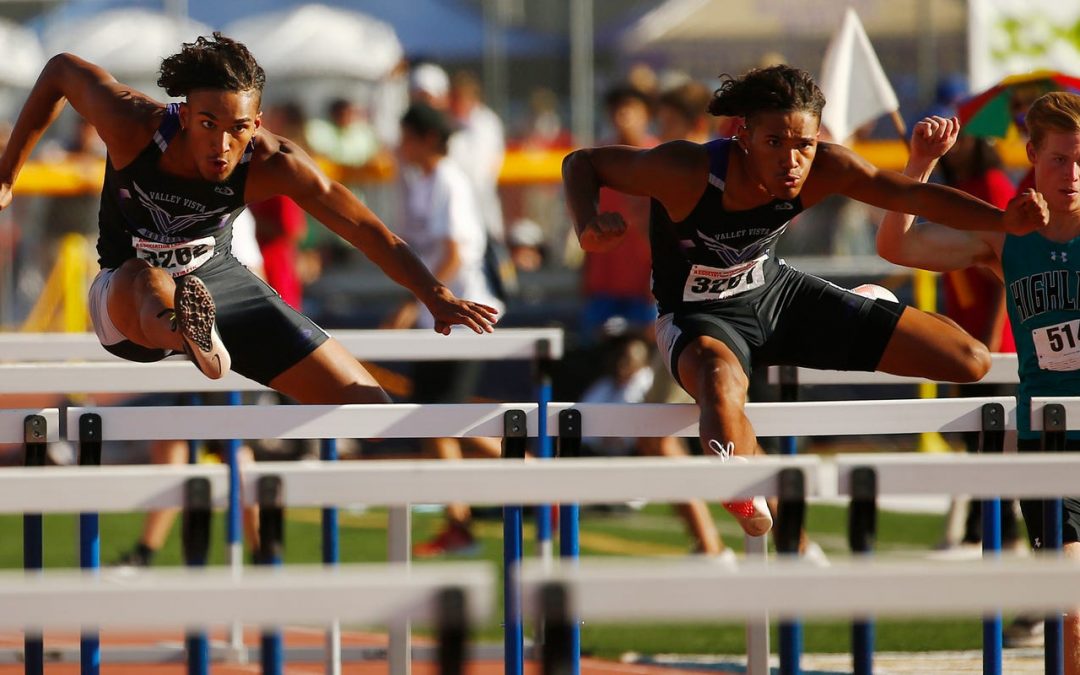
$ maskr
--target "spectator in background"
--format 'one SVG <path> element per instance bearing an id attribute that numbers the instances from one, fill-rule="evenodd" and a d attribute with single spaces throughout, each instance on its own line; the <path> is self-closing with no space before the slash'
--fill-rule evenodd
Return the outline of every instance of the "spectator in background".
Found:
<path id="1" fill-rule="evenodd" d="M 312 119 L 307 123 L 305 138 L 312 151 L 316 154 L 343 166 L 358 167 L 365 165 L 375 157 L 379 150 L 379 145 L 373 129 L 368 122 L 362 109 L 348 100 L 337 98 L 328 105 L 327 119 Z"/>
<path id="2" fill-rule="evenodd" d="M 585 341 L 595 341 L 600 337 L 602 326 L 612 317 L 623 317 L 631 330 L 650 331 L 657 316 L 656 307 L 651 292 L 651 258 L 648 231 L 650 204 L 649 198 L 629 195 L 602 187 L 599 196 L 601 212 L 615 212 L 621 214 L 627 225 L 626 237 L 610 251 L 585 253 L 583 268 L 583 288 L 585 306 L 580 329 Z M 620 85 L 608 91 L 603 100 L 613 135 L 601 145 L 625 145 L 643 148 L 654 147 L 658 142 L 648 131 L 651 113 L 651 100 L 642 92 L 628 85 Z"/>
<path id="3" fill-rule="evenodd" d="M 657 103 L 656 117 L 659 139 L 662 143 L 674 140 L 687 140 L 698 143 L 704 143 L 711 140 L 711 116 L 707 114 L 707 108 L 712 95 L 710 90 L 699 82 L 689 81 L 664 91 L 660 96 Z"/>
<path id="4" fill-rule="evenodd" d="M 424 103 L 438 110 L 446 111 L 449 106 L 449 100 L 450 80 L 445 70 L 436 64 L 428 62 L 421 62 L 413 66 L 409 76 L 409 99 L 411 103 Z"/>
<path id="5" fill-rule="evenodd" d="M 519 136 L 519 146 L 525 150 L 538 149 L 566 148 L 570 146 L 572 141 L 569 132 L 565 129 L 558 111 L 559 100 L 554 91 L 545 87 L 538 87 L 533 89 L 529 96 L 529 113 L 525 126 Z"/>
<path id="6" fill-rule="evenodd" d="M 438 279 L 450 288 L 486 299 L 501 310 L 482 268 L 487 237 L 469 180 L 457 164 L 448 158 L 449 141 L 453 130 L 451 122 L 444 113 L 424 103 L 413 103 L 402 118 L 400 157 L 407 166 L 403 172 L 405 215 L 397 231 Z M 414 370 L 413 401 L 420 403 L 452 403 L 466 401 L 480 377 L 478 362 L 420 362 Z M 414 547 L 414 556 L 426 557 L 453 552 L 463 553 L 475 549 L 476 543 L 470 529 L 471 513 L 467 504 L 452 504 L 447 507 L 447 525 L 435 538 Z M 499 457 L 501 448 L 497 439 L 471 439 L 444 438 L 423 440 L 425 450 L 443 459 L 459 459 L 463 456 L 462 445 L 467 442 L 488 456 Z M 410 300 L 397 309 L 382 325 L 386 328 L 430 327 L 433 323 L 432 316 Z"/>
<path id="7" fill-rule="evenodd" d="M 547 255 L 544 243 L 544 235 L 543 228 L 536 222 L 527 218 L 520 218 L 512 223 L 508 229 L 507 242 L 511 259 L 519 272 L 534 272 L 543 267 Z"/>
<path id="8" fill-rule="evenodd" d="M 474 188 L 488 236 L 501 243 L 505 238 L 502 209 L 498 193 L 498 182 L 505 156 L 505 135 L 503 123 L 495 112 L 483 102 L 481 83 L 475 75 L 468 71 L 457 71 L 451 79 L 449 94 L 449 107 L 458 128 L 451 141 L 450 156 L 464 170 Z"/>

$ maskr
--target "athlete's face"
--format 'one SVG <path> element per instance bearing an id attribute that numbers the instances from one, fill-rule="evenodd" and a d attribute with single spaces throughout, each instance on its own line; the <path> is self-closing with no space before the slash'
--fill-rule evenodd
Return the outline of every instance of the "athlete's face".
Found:
<path id="1" fill-rule="evenodd" d="M 199 89 L 191 92 L 180 110 L 180 117 L 197 170 L 201 177 L 208 181 L 222 182 L 230 176 L 240 161 L 254 133 L 261 125 L 261 114 L 259 110 L 259 93 L 255 91 L 228 91 L 212 89 Z"/>
<path id="2" fill-rule="evenodd" d="M 798 196 L 807 177 L 816 152 L 819 134 L 819 118 L 806 111 L 787 112 L 771 111 L 756 114 L 749 118 L 745 127 L 739 134 L 740 144 L 745 151 L 744 160 L 753 174 L 770 195 L 781 199 L 793 199 Z"/>
<path id="3" fill-rule="evenodd" d="M 1080 132 L 1068 132 L 1050 131 L 1041 141 L 1040 147 L 1036 148 L 1029 141 L 1027 151 L 1034 167 L 1036 188 L 1044 197 L 1051 212 L 1066 213 L 1080 213 Z"/>

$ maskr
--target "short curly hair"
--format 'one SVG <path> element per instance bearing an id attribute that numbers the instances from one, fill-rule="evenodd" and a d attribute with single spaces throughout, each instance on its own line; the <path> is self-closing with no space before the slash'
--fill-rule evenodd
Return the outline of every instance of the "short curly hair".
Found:
<path id="1" fill-rule="evenodd" d="M 244 44 L 223 36 L 220 32 L 214 32 L 211 37 L 200 36 L 192 43 L 184 43 L 180 52 L 164 59 L 161 64 L 158 85 L 173 97 L 185 97 L 192 91 L 198 89 L 216 89 L 228 91 L 255 91 L 261 96 L 265 83 L 265 72 Z"/>
<path id="2" fill-rule="evenodd" d="M 715 92 L 707 110 L 716 116 L 748 117 L 760 112 L 807 112 L 819 119 L 826 100 L 819 87 L 806 71 L 786 65 L 778 65 L 769 67 L 752 69 L 739 78 L 727 74 L 721 76 L 721 86 Z"/>

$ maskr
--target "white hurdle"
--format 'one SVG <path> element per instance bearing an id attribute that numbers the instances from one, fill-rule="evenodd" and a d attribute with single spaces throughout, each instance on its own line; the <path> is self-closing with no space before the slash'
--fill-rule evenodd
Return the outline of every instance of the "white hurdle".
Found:
<path id="1" fill-rule="evenodd" d="M 330 334 L 355 356 L 373 361 L 413 361 L 430 359 L 449 360 L 530 360 L 536 356 L 538 342 L 547 340 L 551 358 L 561 358 L 563 351 L 563 330 L 555 328 L 499 328 L 495 333 L 480 335 L 460 330 L 447 337 L 424 329 L 388 330 L 334 330 Z M 0 362 L 53 362 L 64 361 L 127 362 L 103 349 L 94 333 L 0 333 Z"/>
<path id="2" fill-rule="evenodd" d="M 93 334 L 0 334 L 0 393 L 109 393 L 263 391 L 267 388 L 236 373 L 230 373 L 217 381 L 206 378 L 184 358 L 147 364 L 124 361 L 105 351 Z M 354 356 L 371 361 L 474 360 L 481 361 L 541 359 L 541 352 L 547 350 L 544 358 L 559 359 L 563 353 L 563 333 L 561 329 L 500 329 L 494 333 L 483 335 L 460 332 L 445 336 L 424 330 L 337 331 L 333 334 Z"/>
<path id="3" fill-rule="evenodd" d="M 93 426 L 93 444 L 115 440 L 250 438 L 418 438 L 441 437 L 506 437 L 511 430 L 522 440 L 538 433 L 538 403 L 526 404 L 476 404 L 430 405 L 398 404 L 327 406 L 245 406 L 68 408 L 68 439 L 85 443 L 83 432 L 85 420 L 101 421 Z M 408 673 L 410 652 L 407 623 L 391 625 L 390 664 L 393 673 Z M 390 550 L 408 558 L 409 515 L 407 507 L 398 511 L 388 534 Z M 264 640 L 263 659 L 266 664 L 269 651 L 273 661 L 280 662 L 281 642 L 271 635 Z M 363 502 L 363 496 L 354 490 L 341 503 Z M 264 527 L 271 523 L 270 510 L 265 503 L 261 522 Z M 97 535 L 95 522 L 85 537 L 96 540 Z M 264 492 L 257 488 L 254 494 L 262 496 Z M 94 567 L 98 561 L 92 560 L 87 566 Z M 260 538 L 266 544 L 269 536 Z"/>
<path id="4" fill-rule="evenodd" d="M 235 621 L 262 624 L 284 622 L 319 625 L 335 619 L 375 625 L 405 618 L 435 624 L 437 617 L 436 594 L 455 587 L 465 593 L 469 621 L 487 621 L 495 600 L 493 571 L 484 563 L 457 563 L 435 566 L 413 566 L 386 563 L 335 567 L 295 566 L 285 569 L 252 569 L 238 575 L 226 569 L 105 572 L 93 574 L 50 571 L 47 575 L 31 577 L 15 573 L 0 575 L 0 630 L 21 630 L 29 626 L 79 629 L 87 626 L 128 628 L 225 626 Z"/>

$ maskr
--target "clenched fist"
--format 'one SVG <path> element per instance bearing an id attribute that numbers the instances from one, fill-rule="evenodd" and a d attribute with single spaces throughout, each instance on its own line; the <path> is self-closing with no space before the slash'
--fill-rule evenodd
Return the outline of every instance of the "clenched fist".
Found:
<path id="1" fill-rule="evenodd" d="M 611 249 L 619 243 L 626 231 L 627 225 L 621 214 L 612 212 L 604 212 L 599 214 L 584 226 L 579 239 L 582 249 L 589 252 L 603 252 Z"/>
<path id="2" fill-rule="evenodd" d="M 1032 189 L 1027 189 L 1015 196 L 1007 205 L 1004 215 L 1004 231 L 1010 234 L 1022 235 L 1042 229 L 1048 224 L 1049 214 L 1046 202 L 1041 194 Z"/>

